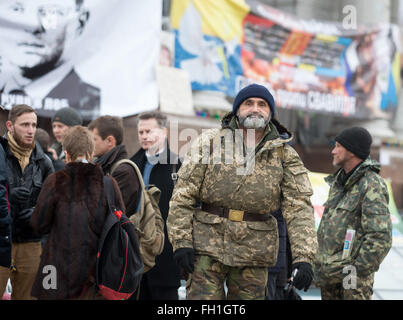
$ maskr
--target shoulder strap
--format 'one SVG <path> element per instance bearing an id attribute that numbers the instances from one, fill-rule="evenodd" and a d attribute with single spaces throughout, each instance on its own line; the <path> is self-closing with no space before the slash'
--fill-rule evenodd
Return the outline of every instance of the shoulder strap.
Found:
<path id="1" fill-rule="evenodd" d="M 112 175 L 116 168 L 120 165 L 124 163 L 130 164 L 135 170 L 141 185 L 141 187 L 144 191 L 145 189 L 145 187 L 141 172 L 140 171 L 138 167 L 134 162 L 129 159 L 122 159 L 118 161 L 112 166 L 110 173 Z"/>
<path id="2" fill-rule="evenodd" d="M 134 168 L 141 186 L 140 194 L 139 209 L 138 213 L 140 217 L 142 217 L 144 212 L 145 198 L 145 193 L 147 192 L 142 175 L 138 167 L 134 162 L 129 159 L 122 159 L 118 161 L 112 166 L 110 173 L 112 175 L 115 169 L 120 165 L 124 163 L 126 163 L 130 165 Z"/>
<path id="3" fill-rule="evenodd" d="M 111 178 L 108 176 L 104 176 L 103 179 L 104 186 L 108 204 L 112 210 L 115 204 L 115 190 L 114 190 Z"/>

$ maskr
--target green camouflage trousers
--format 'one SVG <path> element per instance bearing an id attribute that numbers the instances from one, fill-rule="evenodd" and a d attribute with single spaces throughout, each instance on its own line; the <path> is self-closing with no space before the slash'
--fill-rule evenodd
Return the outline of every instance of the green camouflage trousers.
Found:
<path id="1" fill-rule="evenodd" d="M 190 275 L 186 285 L 187 293 L 187 299 L 191 300 L 264 300 L 268 275 L 268 268 L 252 267 L 233 267 L 227 266 L 208 256 L 200 255 L 196 255 L 195 260 L 195 271 Z M 228 289 L 227 297 L 226 298 L 224 287 L 224 281 Z"/>
<path id="2" fill-rule="evenodd" d="M 342 283 L 321 286 L 321 292 L 322 300 L 370 300 L 372 296 L 373 292 L 374 274 L 371 274 L 370 276 L 362 278 L 358 277 L 356 279 L 356 284 L 355 288 L 344 288 Z"/>

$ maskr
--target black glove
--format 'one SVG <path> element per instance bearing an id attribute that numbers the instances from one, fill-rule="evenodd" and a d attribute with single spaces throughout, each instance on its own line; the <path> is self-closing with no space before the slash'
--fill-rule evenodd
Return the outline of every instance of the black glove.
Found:
<path id="1" fill-rule="evenodd" d="M 292 274 L 294 274 L 295 269 L 299 269 L 298 270 L 293 280 L 293 283 L 296 288 L 300 290 L 304 289 L 305 293 L 309 288 L 313 279 L 313 273 L 312 266 L 308 263 L 304 262 L 300 262 L 292 265 Z"/>
<path id="2" fill-rule="evenodd" d="M 29 198 L 31 193 L 29 189 L 25 187 L 17 187 L 10 190 L 10 198 L 11 202 L 15 203 L 22 202 L 26 202 Z"/>
<path id="3" fill-rule="evenodd" d="M 20 223 L 27 223 L 30 219 L 33 213 L 34 209 L 34 207 L 26 209 L 24 209 L 17 213 L 16 216 L 15 221 L 19 222 Z"/>
<path id="4" fill-rule="evenodd" d="M 174 259 L 178 266 L 184 269 L 185 272 L 189 273 L 193 273 L 194 269 L 194 249 L 192 248 L 180 248 L 175 251 L 174 255 Z"/>

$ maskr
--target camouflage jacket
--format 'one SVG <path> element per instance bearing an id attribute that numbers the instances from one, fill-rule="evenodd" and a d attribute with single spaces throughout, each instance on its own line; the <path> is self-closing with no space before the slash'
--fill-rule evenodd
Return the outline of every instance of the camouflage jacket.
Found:
<path id="1" fill-rule="evenodd" d="M 379 266 L 391 248 L 392 238 L 392 227 L 388 204 L 389 197 L 386 184 L 379 175 L 380 165 L 375 161 L 368 159 L 362 163 L 358 167 L 342 186 L 339 181 L 342 169 L 325 179 L 330 186 L 329 195 L 317 233 L 319 246 L 314 265 L 315 279 L 318 284 L 325 283 L 340 283 L 347 274 L 347 268 L 344 274 L 343 267 L 354 266 L 358 276 L 365 277 L 378 270 Z M 352 245 L 350 256 L 344 259 L 342 257 L 347 228 L 356 230 L 355 239 Z"/>
<path id="2" fill-rule="evenodd" d="M 197 254 L 208 255 L 229 266 L 253 266 L 266 267 L 276 264 L 278 248 L 278 232 L 276 220 L 271 214 L 268 221 L 233 221 L 195 208 L 196 202 L 203 202 L 217 206 L 263 214 L 275 211 L 281 207 L 286 221 L 293 255 L 293 262 L 305 261 L 311 263 L 317 246 L 313 210 L 310 200 L 312 190 L 307 171 L 295 150 L 286 143 L 292 139 L 292 135 L 275 119 L 271 121 L 261 142 L 245 157 L 243 139 L 235 119 L 230 112 L 223 120 L 221 129 L 211 129 L 202 133 L 191 147 L 178 173 L 179 177 L 171 199 L 169 215 L 167 221 L 168 234 L 174 250 L 187 247 L 194 248 Z"/>

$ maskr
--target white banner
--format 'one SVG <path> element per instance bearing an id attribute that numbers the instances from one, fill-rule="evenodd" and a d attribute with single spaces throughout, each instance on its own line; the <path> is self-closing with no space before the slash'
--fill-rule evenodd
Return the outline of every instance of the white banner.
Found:
<path id="1" fill-rule="evenodd" d="M 162 0 L 136 1 L 132 0 L 0 0 L 0 103 L 8 109 L 15 103 L 25 103 L 34 107 L 39 115 L 50 116 L 58 109 L 68 106 L 78 109 L 84 118 L 91 119 L 104 114 L 126 116 L 158 108 L 158 90 L 155 69 L 159 59 L 162 6 Z"/>

